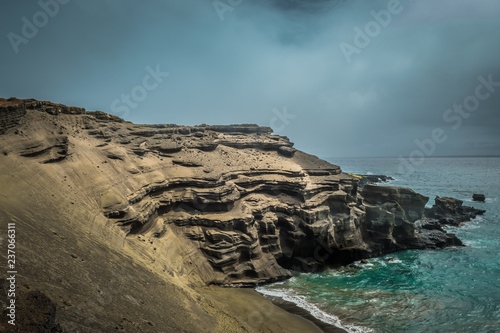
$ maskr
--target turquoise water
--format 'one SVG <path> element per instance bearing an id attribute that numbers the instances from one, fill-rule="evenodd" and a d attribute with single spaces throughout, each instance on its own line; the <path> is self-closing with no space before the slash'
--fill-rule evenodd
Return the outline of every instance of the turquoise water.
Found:
<path id="1" fill-rule="evenodd" d="M 464 200 L 464 204 L 487 210 L 486 214 L 459 228 L 447 228 L 454 233 L 468 246 L 441 250 L 407 251 L 371 260 L 360 269 L 347 268 L 330 270 L 315 274 L 299 274 L 287 281 L 260 288 L 261 293 L 282 297 L 308 310 L 319 319 L 341 327 L 351 332 L 500 332 L 500 158 L 429 158 L 411 174 L 400 168 L 398 160 L 391 158 L 374 158 L 370 159 L 333 159 L 329 161 L 342 167 L 344 172 L 384 174 L 397 178 L 388 185 L 409 187 L 431 198 L 431 205 L 435 196 L 450 196 Z M 485 194 L 488 200 L 484 203 L 471 202 L 473 192 Z M 389 257 L 397 257 L 392 261 L 385 261 Z"/>

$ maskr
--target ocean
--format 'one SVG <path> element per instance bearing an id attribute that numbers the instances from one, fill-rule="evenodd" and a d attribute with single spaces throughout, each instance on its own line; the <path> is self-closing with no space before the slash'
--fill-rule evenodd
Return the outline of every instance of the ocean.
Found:
<path id="1" fill-rule="evenodd" d="M 500 332 L 500 157 L 436 157 L 427 159 L 414 170 L 402 167 L 397 158 L 350 158 L 328 159 L 331 163 L 341 166 L 344 172 L 363 174 L 379 174 L 391 176 L 396 179 L 386 185 L 408 187 L 429 197 L 429 207 L 433 204 L 435 196 L 447 196 L 461 199 L 467 205 L 486 210 L 485 214 L 458 228 L 452 227 L 446 228 L 464 241 L 465 247 L 454 247 L 441 250 L 411 250 L 388 255 L 384 257 L 371 259 L 360 269 L 344 267 L 311 274 L 297 273 L 289 280 L 257 288 L 259 292 L 291 302 L 311 313 L 317 319 L 344 329 L 348 332 L 462 332 L 487 333 Z M 472 193 L 484 193 L 487 199 L 484 203 L 472 201 Z M 388 257 L 398 258 L 387 262 Z"/>

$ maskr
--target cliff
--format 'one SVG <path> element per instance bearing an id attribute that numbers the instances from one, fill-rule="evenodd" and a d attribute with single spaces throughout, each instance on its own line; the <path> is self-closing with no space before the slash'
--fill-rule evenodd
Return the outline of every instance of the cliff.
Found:
<path id="1" fill-rule="evenodd" d="M 98 315 L 88 303 L 95 303 L 104 308 L 117 305 L 113 317 L 133 311 L 118 304 L 118 300 L 152 317 L 161 316 L 157 309 L 148 309 L 144 302 L 164 304 L 165 308 L 190 309 L 156 325 L 169 325 L 188 331 L 220 331 L 224 321 L 239 321 L 205 298 L 201 303 L 207 285 L 250 286 L 289 278 L 292 271 L 314 271 L 330 265 L 347 264 L 356 260 L 406 249 L 436 248 L 462 244 L 458 239 L 441 228 L 443 223 L 470 219 L 480 212 L 462 207 L 462 202 L 437 198 L 433 209 L 424 209 L 429 198 L 408 189 L 373 185 L 359 186 L 359 178 L 342 172 L 340 167 L 295 149 L 287 137 L 272 135 L 272 129 L 251 124 L 220 126 L 137 125 L 108 114 L 36 100 L 0 99 L 0 209 L 6 221 L 17 221 L 20 231 L 24 281 L 49 296 L 58 306 L 60 327 L 84 329 L 109 327 L 109 315 Z M 135 324 L 121 323 L 131 331 L 159 331 L 143 323 Z M 113 293 L 131 283 L 138 285 L 133 296 Z M 193 323 L 190 316 L 207 319 L 206 330 Z M 94 295 L 90 301 L 83 296 L 86 292 Z M 77 296 L 66 296 L 76 289 Z"/>

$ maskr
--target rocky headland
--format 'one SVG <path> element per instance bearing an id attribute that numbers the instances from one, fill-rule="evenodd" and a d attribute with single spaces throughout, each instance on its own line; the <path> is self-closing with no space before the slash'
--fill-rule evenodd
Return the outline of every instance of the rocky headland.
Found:
<path id="1" fill-rule="evenodd" d="M 291 319 L 278 310 L 258 327 L 248 319 L 249 314 L 259 312 L 266 300 L 240 290 L 224 291 L 211 286 L 253 286 L 289 278 L 294 270 L 309 272 L 406 249 L 439 248 L 462 245 L 459 239 L 442 228 L 446 225 L 458 225 L 482 213 L 453 198 L 436 198 L 433 208 L 425 208 L 429 198 L 406 188 L 375 185 L 376 180 L 343 173 L 340 167 L 295 149 L 287 137 L 273 135 L 271 128 L 248 124 L 212 126 L 138 125 L 99 111 L 92 112 L 49 102 L 0 98 L 0 217 L 4 236 L 7 222 L 16 222 L 19 246 L 19 293 L 33 302 L 40 299 L 47 315 L 41 315 L 54 332 L 174 332 L 288 332 L 290 323 L 297 332 L 311 324 Z M 240 297 L 251 299 L 255 303 L 241 302 Z M 1 323 L 6 331 L 13 328 Z M 0 256 L 5 261 L 6 250 Z"/>

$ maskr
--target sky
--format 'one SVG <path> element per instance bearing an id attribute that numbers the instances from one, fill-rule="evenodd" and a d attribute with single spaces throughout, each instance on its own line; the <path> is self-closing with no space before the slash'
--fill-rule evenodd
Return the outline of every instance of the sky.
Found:
<path id="1" fill-rule="evenodd" d="M 399 156 L 404 157 L 473 155 L 500 155 L 500 0 L 241 0 L 41 0 L 37 1 L 3 1 L 0 7 L 0 97 L 34 98 L 111 113 L 136 123 L 172 123 L 184 125 L 253 123 L 272 127 L 276 134 L 288 136 L 298 149 L 323 157 Z"/>

